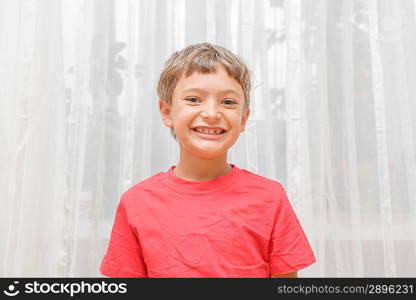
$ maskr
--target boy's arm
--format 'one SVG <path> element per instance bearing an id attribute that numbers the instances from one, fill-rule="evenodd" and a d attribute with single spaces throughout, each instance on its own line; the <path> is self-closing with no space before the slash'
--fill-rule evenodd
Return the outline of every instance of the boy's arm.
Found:
<path id="1" fill-rule="evenodd" d="M 297 278 L 297 272 L 294 272 L 285 274 L 277 275 L 272 275 L 269 277 L 274 278 Z"/>

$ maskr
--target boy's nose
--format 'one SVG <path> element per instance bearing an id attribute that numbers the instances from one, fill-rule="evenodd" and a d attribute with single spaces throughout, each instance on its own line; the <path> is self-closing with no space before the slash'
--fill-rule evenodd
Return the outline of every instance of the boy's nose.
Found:
<path id="1" fill-rule="evenodd" d="M 206 111 L 202 111 L 201 114 L 202 117 L 205 118 L 209 118 L 210 116 Z M 221 116 L 222 115 L 218 112 L 216 113 L 214 118 L 215 118 L 219 119 Z"/>
<path id="2" fill-rule="evenodd" d="M 216 104 L 217 103 L 207 103 L 207 105 L 206 105 L 201 113 L 201 116 L 206 119 L 218 119 L 222 116 L 221 115 Z"/>

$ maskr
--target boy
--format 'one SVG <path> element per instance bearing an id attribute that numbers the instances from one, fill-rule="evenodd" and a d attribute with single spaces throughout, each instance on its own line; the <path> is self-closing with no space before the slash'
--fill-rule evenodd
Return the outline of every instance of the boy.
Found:
<path id="1" fill-rule="evenodd" d="M 164 124 L 171 129 L 172 134 L 180 145 L 180 159 L 177 166 L 171 166 L 168 171 L 159 173 L 135 185 L 123 194 L 118 206 L 107 252 L 103 259 L 100 270 L 103 275 L 114 277 L 297 277 L 297 271 L 315 262 L 315 258 L 306 237 L 281 185 L 277 182 L 252 173 L 227 162 L 227 152 L 244 130 L 250 111 L 249 107 L 251 83 L 250 72 L 242 60 L 225 48 L 207 43 L 190 46 L 172 55 L 161 74 L 158 86 L 159 108 Z"/>

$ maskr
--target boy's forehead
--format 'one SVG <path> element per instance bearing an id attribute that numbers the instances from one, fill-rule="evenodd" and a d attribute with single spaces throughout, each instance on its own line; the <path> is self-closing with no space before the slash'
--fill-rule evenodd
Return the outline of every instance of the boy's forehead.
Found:
<path id="1" fill-rule="evenodd" d="M 190 72 L 192 73 L 186 74 L 188 73 L 184 71 L 179 78 L 179 80 L 185 81 L 187 80 L 191 80 L 196 78 L 213 77 L 220 77 L 218 76 L 228 77 L 233 80 L 235 79 L 231 76 L 223 65 L 217 64 L 217 66 L 211 71 L 209 71 L 203 72 L 199 70 L 194 70 Z"/>
<path id="2" fill-rule="evenodd" d="M 232 93 L 241 96 L 243 92 L 242 88 L 239 82 L 229 75 L 226 70 L 222 67 L 218 67 L 215 72 L 205 73 L 195 71 L 188 76 L 184 73 L 182 74 L 177 83 L 176 90 L 181 93 L 194 92 L 207 92 L 212 91 L 213 88 L 223 93 Z"/>
<path id="3" fill-rule="evenodd" d="M 183 93 L 189 93 L 193 92 L 200 93 L 206 93 L 210 91 L 207 89 L 195 87 L 191 87 L 189 88 L 185 88 L 180 91 Z M 234 94 L 238 96 L 241 94 L 237 91 L 237 90 L 229 88 L 230 89 L 221 90 L 220 92 L 223 94 Z"/>

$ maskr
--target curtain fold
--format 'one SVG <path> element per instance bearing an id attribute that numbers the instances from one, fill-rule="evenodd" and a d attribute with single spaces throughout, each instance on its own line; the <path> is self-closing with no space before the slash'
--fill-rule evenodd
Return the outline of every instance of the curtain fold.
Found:
<path id="1" fill-rule="evenodd" d="M 251 114 L 246 130 L 229 152 L 229 161 L 240 167 L 278 181 L 283 184 L 317 258 L 317 263 L 299 272 L 299 276 L 320 277 L 414 277 L 416 268 L 416 60 L 416 4 L 414 0 L 312 0 L 197 0 L 129 0 L 65 0 L 25 1 L 3 0 L 0 4 L 0 132 L 2 143 L 0 155 L 0 277 L 80 277 L 99 276 L 99 266 L 107 246 L 117 204 L 122 193 L 136 183 L 177 163 L 179 155 L 178 146 L 162 123 L 158 109 L 156 86 L 163 64 L 173 52 L 193 43 L 209 42 L 225 46 L 243 58 L 253 72 L 253 87 L 251 97 Z"/>

